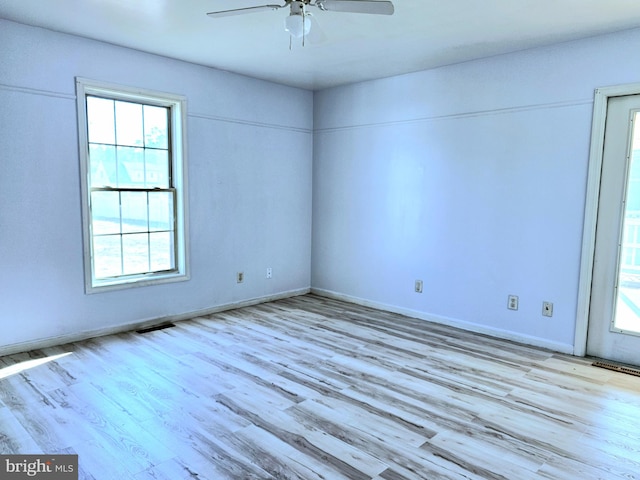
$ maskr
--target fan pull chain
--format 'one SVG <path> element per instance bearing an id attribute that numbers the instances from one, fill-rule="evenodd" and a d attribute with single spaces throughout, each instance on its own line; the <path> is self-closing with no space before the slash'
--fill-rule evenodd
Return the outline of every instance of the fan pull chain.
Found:
<path id="1" fill-rule="evenodd" d="M 302 39 L 302 45 L 304 48 L 305 44 L 305 40 L 306 36 L 305 31 L 305 26 L 306 28 L 305 22 L 307 21 L 306 16 L 305 8 L 303 4 L 302 15 L 302 23 L 303 27 L 302 30 L 303 34 Z"/>

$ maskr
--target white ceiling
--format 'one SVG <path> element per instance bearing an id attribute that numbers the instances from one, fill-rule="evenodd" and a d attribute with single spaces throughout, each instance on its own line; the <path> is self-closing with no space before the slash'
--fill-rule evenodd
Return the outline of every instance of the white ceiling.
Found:
<path id="1" fill-rule="evenodd" d="M 287 9 L 221 18 L 206 17 L 208 11 L 284 2 L 273 0 L 0 0 L 0 17 L 19 22 L 104 41 L 119 45 L 285 84 L 315 90 L 342 84 L 395 75 L 610 32 L 640 27 L 640 0 L 394 0 L 395 14 L 391 16 L 312 11 L 325 36 L 324 42 L 303 46 L 295 41 L 289 50 L 289 35 L 283 30 Z"/>

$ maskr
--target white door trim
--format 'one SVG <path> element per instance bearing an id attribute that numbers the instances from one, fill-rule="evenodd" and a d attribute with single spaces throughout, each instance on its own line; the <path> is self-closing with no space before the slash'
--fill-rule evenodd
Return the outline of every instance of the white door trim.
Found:
<path id="1" fill-rule="evenodd" d="M 574 342 L 574 356 L 586 356 L 587 338 L 595 244 L 597 218 L 604 144 L 607 109 L 609 98 L 613 97 L 640 94 L 640 83 L 599 88 L 595 91 L 588 173 L 582 245 L 576 324 Z"/>

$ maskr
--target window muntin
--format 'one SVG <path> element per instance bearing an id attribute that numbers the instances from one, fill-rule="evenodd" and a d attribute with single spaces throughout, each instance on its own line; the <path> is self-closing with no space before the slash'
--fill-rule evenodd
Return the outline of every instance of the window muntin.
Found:
<path id="1" fill-rule="evenodd" d="M 133 92 L 127 89 L 107 88 L 78 79 L 78 95 L 83 179 L 85 230 L 85 264 L 87 291 L 187 278 L 186 260 L 183 147 L 184 99 L 173 96 Z"/>

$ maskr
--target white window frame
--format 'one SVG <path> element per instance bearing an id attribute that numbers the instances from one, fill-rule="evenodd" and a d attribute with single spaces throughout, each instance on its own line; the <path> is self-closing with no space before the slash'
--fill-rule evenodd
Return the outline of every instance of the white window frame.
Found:
<path id="1" fill-rule="evenodd" d="M 76 94 L 80 167 L 81 180 L 83 240 L 85 284 L 85 292 L 89 294 L 112 290 L 189 280 L 188 257 L 188 226 L 187 179 L 186 122 L 187 102 L 184 96 L 118 85 L 77 77 L 76 82 Z M 89 156 L 88 127 L 86 99 L 89 94 L 117 100 L 121 100 L 160 106 L 170 108 L 170 141 L 172 186 L 176 189 L 175 222 L 176 239 L 175 258 L 176 268 L 170 272 L 147 273 L 136 275 L 126 275 L 104 279 L 95 278 L 93 267 L 93 240 L 90 204 Z"/>

